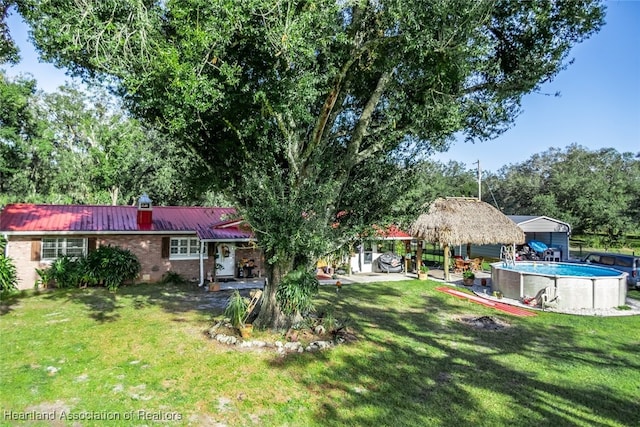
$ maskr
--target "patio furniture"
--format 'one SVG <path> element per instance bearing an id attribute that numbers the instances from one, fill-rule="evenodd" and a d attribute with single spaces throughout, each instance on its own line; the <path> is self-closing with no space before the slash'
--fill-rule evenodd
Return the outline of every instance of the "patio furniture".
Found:
<path id="1" fill-rule="evenodd" d="M 544 251 L 543 256 L 544 254 L 544 260 L 547 261 L 556 262 L 560 262 L 561 260 L 561 252 L 559 249 L 555 248 L 548 248 L 548 249 Z"/>
<path id="2" fill-rule="evenodd" d="M 557 292 L 557 288 L 554 286 L 549 286 L 544 289 L 544 291 L 541 295 L 541 306 L 543 310 L 547 307 L 552 307 L 557 306 L 558 300 L 559 300 L 559 296 Z"/>
<path id="3" fill-rule="evenodd" d="M 474 258 L 471 262 L 470 267 L 472 271 L 481 271 L 482 269 L 482 258 Z"/>
<path id="4" fill-rule="evenodd" d="M 467 263 L 462 259 L 460 258 L 455 258 L 454 271 L 454 273 L 463 273 L 468 267 Z"/>

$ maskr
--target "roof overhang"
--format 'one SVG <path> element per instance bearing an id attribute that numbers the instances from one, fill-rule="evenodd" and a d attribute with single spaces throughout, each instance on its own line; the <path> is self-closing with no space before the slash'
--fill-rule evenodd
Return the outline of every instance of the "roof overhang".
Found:
<path id="1" fill-rule="evenodd" d="M 557 223 L 557 224 L 561 224 L 562 226 L 566 227 L 566 230 L 558 230 L 554 232 L 565 232 L 570 235 L 571 233 L 571 226 L 567 223 L 550 217 L 544 216 L 536 216 L 526 220 L 517 222 L 515 223 L 519 226 L 532 223 L 540 220 L 544 220 Z"/>
<path id="2" fill-rule="evenodd" d="M 202 242 L 206 242 L 227 243 L 232 243 L 253 242 L 256 240 L 254 239 L 249 238 L 229 239 L 231 238 L 220 239 L 204 238 L 206 239 L 201 239 Z"/>
<path id="3" fill-rule="evenodd" d="M 2 231 L 3 234 L 9 236 L 32 236 L 55 235 L 123 235 L 192 235 L 190 234 L 196 235 L 196 231 L 156 231 L 152 230 L 128 231 L 47 231 L 31 230 L 29 231 Z"/>
<path id="4" fill-rule="evenodd" d="M 7 237 L 12 236 L 116 236 L 125 235 L 132 236 L 136 235 L 159 236 L 191 236 L 198 237 L 196 231 L 123 231 L 119 232 L 109 231 L 82 231 L 18 231 L 14 232 L 8 231 L 3 231 L 2 234 Z M 199 239 L 204 242 L 219 242 L 223 243 L 244 242 L 248 242 L 255 241 L 255 239 L 249 238 L 223 238 L 219 239 L 211 238 Z"/>
<path id="5" fill-rule="evenodd" d="M 371 237 L 372 240 L 406 240 L 410 241 L 415 239 L 414 237 L 410 236 L 384 236 L 386 237 L 374 236 L 376 237 Z"/>

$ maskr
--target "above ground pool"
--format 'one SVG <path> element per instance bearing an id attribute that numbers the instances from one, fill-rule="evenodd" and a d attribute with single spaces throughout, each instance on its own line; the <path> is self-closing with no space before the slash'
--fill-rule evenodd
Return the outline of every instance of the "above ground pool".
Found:
<path id="1" fill-rule="evenodd" d="M 605 309 L 618 307 L 626 304 L 626 295 L 627 291 L 626 274 L 609 268 L 590 265 L 569 263 L 535 262 L 517 262 L 510 264 L 499 262 L 491 265 L 492 283 L 493 290 L 501 292 L 504 297 L 519 300 L 526 298 L 535 298 L 538 303 L 543 300 L 545 294 L 548 306 L 567 311 L 583 309 Z"/>

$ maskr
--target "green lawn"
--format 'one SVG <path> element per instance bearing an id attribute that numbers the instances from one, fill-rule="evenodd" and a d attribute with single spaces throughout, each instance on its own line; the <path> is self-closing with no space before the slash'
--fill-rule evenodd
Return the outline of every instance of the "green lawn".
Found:
<path id="1" fill-rule="evenodd" d="M 339 295 L 333 287 L 321 287 L 317 310 L 330 311 L 338 318 L 348 317 L 360 340 L 322 353 L 293 354 L 282 358 L 272 351 L 236 351 L 208 339 L 204 333 L 221 312 L 224 293 L 208 294 L 188 286 L 142 285 L 123 288 L 115 295 L 100 289 L 43 292 L 5 301 L 0 308 L 0 425 L 21 424 L 9 418 L 55 413 L 57 421 L 32 422 L 28 425 L 119 426 L 123 425 L 334 426 L 538 426 L 543 425 L 608 426 L 632 426 L 640 423 L 640 317 L 593 318 L 544 313 L 532 318 L 517 318 L 435 291 L 436 282 L 411 281 L 343 286 Z M 510 324 L 500 331 L 478 330 L 458 320 L 462 317 L 488 316 Z M 120 420 L 59 420 L 62 415 L 68 418 L 93 416 Z M 164 421 L 148 420 L 154 417 L 172 418 Z M 218 301 L 208 301 L 215 294 Z"/>

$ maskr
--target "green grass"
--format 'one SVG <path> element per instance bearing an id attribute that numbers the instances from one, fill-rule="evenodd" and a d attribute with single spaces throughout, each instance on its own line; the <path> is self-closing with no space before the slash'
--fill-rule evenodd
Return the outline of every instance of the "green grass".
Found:
<path id="1" fill-rule="evenodd" d="M 376 425 L 411 426 L 441 425 L 508 426 L 568 425 L 637 426 L 640 415 L 640 317 L 593 318 L 546 313 L 530 318 L 517 318 L 435 291 L 436 282 L 410 281 L 344 286 L 338 295 L 333 287 L 321 287 L 317 302 L 318 311 L 330 311 L 338 318 L 348 317 L 360 340 L 322 353 L 293 354 L 283 358 L 270 351 L 236 351 L 208 339 L 204 333 L 223 309 L 224 292 L 215 294 L 220 304 L 206 308 L 206 299 L 214 296 L 185 285 L 142 285 L 123 288 L 115 295 L 100 289 L 56 291 L 25 295 L 6 301 L 0 307 L 0 425 L 17 425 L 5 414 L 64 412 L 75 416 L 91 414 L 121 418 L 113 421 L 82 420 L 82 426 L 157 425 L 363 426 Z M 459 321 L 460 316 L 488 316 L 507 322 L 510 326 L 500 331 L 479 331 Z M 182 420 L 165 422 L 142 420 L 137 411 L 146 411 L 147 416 L 180 416 Z M 133 411 L 133 420 L 123 421 Z M 47 421 L 31 425 L 52 425 Z"/>

